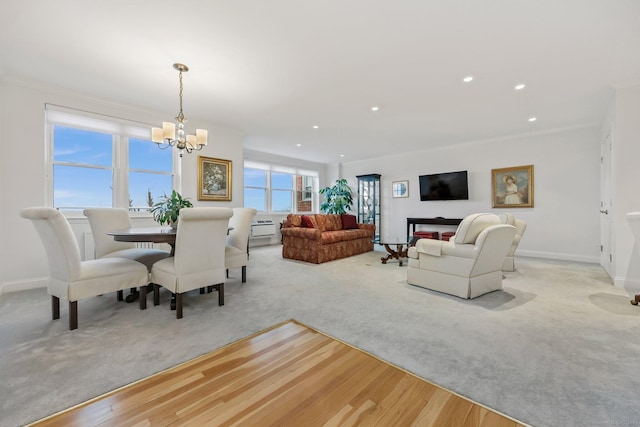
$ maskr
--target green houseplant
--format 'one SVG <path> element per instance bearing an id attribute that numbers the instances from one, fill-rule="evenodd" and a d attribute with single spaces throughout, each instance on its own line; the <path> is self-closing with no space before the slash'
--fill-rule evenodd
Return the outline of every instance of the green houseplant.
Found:
<path id="1" fill-rule="evenodd" d="M 154 204 L 150 210 L 154 218 L 160 225 L 164 225 L 166 223 L 175 228 L 177 224 L 180 209 L 188 207 L 193 207 L 193 205 L 187 198 L 183 198 L 179 193 L 173 190 L 170 196 L 164 194 L 157 203 Z"/>
<path id="2" fill-rule="evenodd" d="M 335 214 L 343 214 L 351 210 L 351 206 L 353 202 L 352 191 L 346 179 L 339 179 L 334 186 L 324 188 L 319 190 L 320 194 L 325 195 L 325 201 L 320 205 L 320 210 L 326 213 Z"/>

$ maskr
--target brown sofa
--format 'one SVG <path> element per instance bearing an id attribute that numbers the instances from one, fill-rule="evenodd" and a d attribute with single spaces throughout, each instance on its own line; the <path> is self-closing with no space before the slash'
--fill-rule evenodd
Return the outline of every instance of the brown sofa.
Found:
<path id="1" fill-rule="evenodd" d="M 375 231 L 375 224 L 356 224 L 354 215 L 318 214 L 303 215 L 297 214 L 289 214 L 282 226 L 281 230 L 283 246 L 282 253 L 283 258 L 299 260 L 317 264 L 366 252 L 373 250 L 373 242 Z"/>

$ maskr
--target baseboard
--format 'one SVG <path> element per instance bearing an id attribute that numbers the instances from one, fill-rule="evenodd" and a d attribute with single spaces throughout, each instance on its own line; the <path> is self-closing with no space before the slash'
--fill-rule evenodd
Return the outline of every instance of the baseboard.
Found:
<path id="1" fill-rule="evenodd" d="M 523 250 L 518 249 L 515 255 L 528 257 L 539 258 L 553 259 L 567 261 L 572 261 L 579 262 L 600 264 L 600 256 L 591 256 L 575 254 L 560 253 L 548 252 L 537 251 Z"/>
<path id="2" fill-rule="evenodd" d="M 615 286 L 620 288 L 629 290 L 633 293 L 640 293 L 640 280 L 627 279 L 626 277 L 622 276 L 616 276 L 613 280 Z"/>
<path id="3" fill-rule="evenodd" d="M 45 277 L 26 280 L 6 282 L 0 285 L 0 296 L 5 293 L 22 291 L 27 290 L 41 288 L 46 288 L 48 279 L 49 278 Z"/>

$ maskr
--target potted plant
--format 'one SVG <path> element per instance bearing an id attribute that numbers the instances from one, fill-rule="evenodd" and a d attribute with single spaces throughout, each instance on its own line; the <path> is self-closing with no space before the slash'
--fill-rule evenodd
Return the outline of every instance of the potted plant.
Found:
<path id="1" fill-rule="evenodd" d="M 169 197 L 165 193 L 161 198 L 161 200 L 154 204 L 150 210 L 155 220 L 161 225 L 168 223 L 172 228 L 176 228 L 180 209 L 188 207 L 193 207 L 193 204 L 186 198 L 184 198 L 178 193 L 174 189 Z"/>
<path id="2" fill-rule="evenodd" d="M 333 187 L 326 187 L 318 191 L 325 196 L 325 201 L 320 205 L 320 210 L 326 213 L 335 214 L 343 214 L 351 210 L 351 205 L 353 202 L 352 191 L 348 184 L 346 179 L 338 179 Z"/>

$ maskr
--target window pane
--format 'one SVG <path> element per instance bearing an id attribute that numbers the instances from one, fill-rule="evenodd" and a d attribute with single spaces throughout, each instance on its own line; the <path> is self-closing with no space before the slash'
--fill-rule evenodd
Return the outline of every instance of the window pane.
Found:
<path id="1" fill-rule="evenodd" d="M 273 172 L 271 174 L 271 188 L 284 189 L 290 190 L 293 189 L 293 178 L 292 180 L 293 175 L 289 174 Z"/>
<path id="2" fill-rule="evenodd" d="M 112 183 L 113 181 L 111 169 L 100 169 L 72 166 L 54 165 L 53 173 L 54 193 L 54 207 L 67 209 L 71 210 L 73 208 L 79 210 L 85 207 L 112 207 Z"/>
<path id="3" fill-rule="evenodd" d="M 305 199 L 304 196 L 304 192 L 298 191 L 296 193 L 297 200 L 297 211 L 300 212 L 312 212 L 312 200 L 309 198 Z"/>
<path id="4" fill-rule="evenodd" d="M 254 208 L 260 212 L 266 212 L 266 189 L 258 189 L 244 188 L 244 206 L 247 207 Z"/>
<path id="5" fill-rule="evenodd" d="M 172 148 L 164 149 L 158 148 L 157 144 L 148 140 L 129 138 L 129 169 L 137 169 L 159 171 L 172 173 Z"/>
<path id="6" fill-rule="evenodd" d="M 59 162 L 64 162 L 112 167 L 112 136 L 108 134 L 60 126 L 57 124 L 54 128 L 54 161 Z"/>
<path id="7" fill-rule="evenodd" d="M 146 210 L 155 203 L 159 201 L 160 197 L 165 194 L 170 195 L 172 190 L 172 179 L 171 175 L 136 172 L 129 172 L 129 208 L 136 210 Z"/>
<path id="8" fill-rule="evenodd" d="M 280 190 L 272 190 L 272 212 L 292 212 L 292 202 L 291 198 L 292 194 L 292 191 Z"/>
<path id="9" fill-rule="evenodd" d="M 244 171 L 244 187 L 259 187 L 266 188 L 267 184 L 267 171 L 255 169 L 245 168 Z"/>

